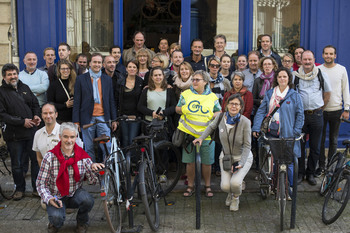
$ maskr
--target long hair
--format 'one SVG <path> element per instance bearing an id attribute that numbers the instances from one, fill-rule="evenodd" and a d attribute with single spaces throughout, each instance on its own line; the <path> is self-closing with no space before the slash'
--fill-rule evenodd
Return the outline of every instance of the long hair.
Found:
<path id="1" fill-rule="evenodd" d="M 155 70 L 159 70 L 161 71 L 163 76 L 163 80 L 161 84 L 161 88 L 164 90 L 168 89 L 167 88 L 167 80 L 165 78 L 163 70 L 161 67 L 156 67 L 152 68 L 150 72 L 150 76 L 148 82 L 148 87 L 150 91 L 152 91 L 156 89 L 156 87 L 153 80 L 153 75 Z"/>
<path id="2" fill-rule="evenodd" d="M 71 62 L 67 60 L 61 60 L 58 62 L 57 69 L 57 74 L 58 78 L 61 78 L 61 74 L 60 69 L 63 64 L 67 65 L 70 69 L 70 74 L 68 80 L 68 82 L 69 94 L 74 95 L 74 87 L 76 80 L 76 76 L 77 76 L 74 68 Z"/>

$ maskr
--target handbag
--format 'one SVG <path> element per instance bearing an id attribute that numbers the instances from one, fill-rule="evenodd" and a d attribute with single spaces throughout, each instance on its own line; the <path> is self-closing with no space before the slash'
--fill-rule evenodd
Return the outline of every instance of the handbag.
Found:
<path id="1" fill-rule="evenodd" d="M 172 144 L 177 147 L 181 147 L 183 145 L 185 138 L 185 132 L 182 131 L 177 128 L 173 134 L 172 139 Z"/>
<path id="2" fill-rule="evenodd" d="M 274 115 L 281 106 L 283 104 L 284 100 L 282 100 L 281 102 L 280 100 L 279 106 L 276 106 L 272 112 L 263 119 L 260 129 L 260 131 L 264 133 L 265 135 L 269 130 L 269 125 L 273 115 Z"/>

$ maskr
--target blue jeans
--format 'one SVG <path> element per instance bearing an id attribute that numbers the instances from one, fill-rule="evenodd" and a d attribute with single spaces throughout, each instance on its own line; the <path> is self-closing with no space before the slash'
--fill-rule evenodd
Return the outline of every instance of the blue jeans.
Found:
<path id="1" fill-rule="evenodd" d="M 25 180 L 25 165 L 26 157 L 29 157 L 31 161 L 31 179 L 33 191 L 36 191 L 36 181 L 39 169 L 39 166 L 36 157 L 36 153 L 32 150 L 33 138 L 29 140 L 11 141 L 7 141 L 7 146 L 10 154 L 11 160 L 11 165 L 13 178 L 16 185 L 16 191 L 25 192 L 26 183 Z"/>
<path id="2" fill-rule="evenodd" d="M 96 163 L 96 156 L 94 150 L 93 138 L 98 137 L 104 134 L 110 137 L 110 130 L 107 125 L 108 124 L 104 124 L 100 123 L 102 124 L 97 124 L 87 129 L 82 129 L 82 134 L 85 150 L 89 155 L 94 163 L 95 161 Z M 93 116 L 90 122 L 91 123 L 93 123 L 97 121 L 105 121 L 104 116 L 100 116 L 96 117 Z M 103 152 L 103 158 L 107 157 L 106 156 L 106 152 L 102 143 L 100 146 Z M 106 143 L 108 151 L 108 154 L 110 151 L 111 143 L 109 142 L 107 143 Z"/>
<path id="3" fill-rule="evenodd" d="M 122 139 L 121 142 L 123 148 L 130 145 L 131 144 L 133 139 L 140 134 L 141 126 L 140 122 L 133 122 L 121 121 L 120 125 L 121 129 L 121 134 L 122 132 L 121 139 Z"/>
<path id="4" fill-rule="evenodd" d="M 323 126 L 323 110 L 319 110 L 312 114 L 304 114 L 305 118 L 304 125 L 302 131 L 307 134 L 309 134 L 309 143 L 310 151 L 307 163 L 307 168 L 305 171 L 305 156 L 306 158 L 305 146 L 306 142 L 301 140 L 301 156 L 299 159 L 299 174 L 304 175 L 313 175 L 316 169 L 317 164 L 320 156 L 320 148 Z"/>
<path id="5" fill-rule="evenodd" d="M 325 168 L 326 163 L 325 156 L 325 147 L 326 131 L 327 125 L 329 122 L 329 145 L 328 156 L 328 160 L 330 160 L 331 156 L 336 153 L 338 142 L 338 136 L 341 122 L 340 117 L 342 113 L 342 109 L 337 111 L 324 111 L 323 114 L 324 122 L 322 135 L 321 146 L 320 156 L 319 163 L 319 167 Z"/>
<path id="6" fill-rule="evenodd" d="M 47 210 L 49 222 L 55 227 L 58 228 L 62 227 L 65 220 L 66 208 L 70 208 L 79 209 L 76 218 L 78 224 L 81 225 L 88 224 L 89 220 L 88 214 L 92 209 L 94 204 L 94 200 L 90 193 L 88 193 L 85 189 L 80 188 L 76 190 L 75 194 L 71 197 L 66 196 L 61 199 L 63 207 L 61 208 L 57 208 L 51 205 L 47 205 Z"/>

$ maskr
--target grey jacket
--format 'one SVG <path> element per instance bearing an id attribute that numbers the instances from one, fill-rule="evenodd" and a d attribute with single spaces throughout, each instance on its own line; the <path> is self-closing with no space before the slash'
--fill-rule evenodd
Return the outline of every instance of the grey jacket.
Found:
<path id="1" fill-rule="evenodd" d="M 242 115 L 239 122 L 235 138 L 234 145 L 233 144 L 233 137 L 236 125 L 229 130 L 229 135 L 227 131 L 225 114 L 220 123 L 218 123 L 219 119 L 219 115 L 218 115 L 207 128 L 201 136 L 200 138 L 204 140 L 206 138 L 219 126 L 219 136 L 221 144 L 222 144 L 223 152 L 226 155 L 230 154 L 230 147 L 233 154 L 230 156 L 233 162 L 239 161 L 239 165 L 244 166 L 251 151 L 251 123 L 249 119 Z M 230 139 L 227 139 L 228 134 Z"/>

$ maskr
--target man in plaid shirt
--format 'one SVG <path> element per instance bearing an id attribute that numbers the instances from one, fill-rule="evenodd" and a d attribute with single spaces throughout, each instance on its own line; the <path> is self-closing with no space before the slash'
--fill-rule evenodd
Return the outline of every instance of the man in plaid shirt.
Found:
<path id="1" fill-rule="evenodd" d="M 47 205 L 47 210 L 49 221 L 48 228 L 49 232 L 57 232 L 59 228 L 63 225 L 65 218 L 65 208 L 78 208 L 77 221 L 77 232 L 86 232 L 89 219 L 88 213 L 90 212 L 94 204 L 94 198 L 86 191 L 81 187 L 85 178 L 96 184 L 97 178 L 94 172 L 105 167 L 99 163 L 93 163 L 88 154 L 80 147 L 75 144 L 78 132 L 77 126 L 70 122 L 61 124 L 59 133 L 60 141 L 54 148 L 45 154 L 40 169 L 36 183 L 38 192 L 42 199 Z"/>

